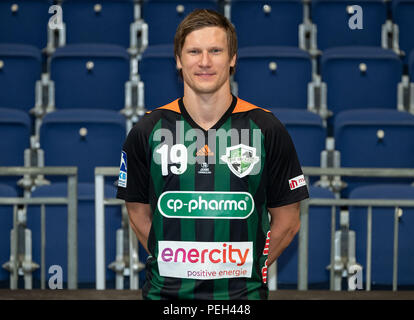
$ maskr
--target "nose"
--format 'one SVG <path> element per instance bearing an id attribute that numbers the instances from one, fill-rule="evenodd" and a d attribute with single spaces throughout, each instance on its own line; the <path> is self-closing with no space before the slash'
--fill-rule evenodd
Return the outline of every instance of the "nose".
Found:
<path id="1" fill-rule="evenodd" d="M 200 67 L 210 67 L 211 65 L 211 61 L 209 53 L 207 50 L 204 50 L 201 55 L 199 63 L 200 65 Z"/>

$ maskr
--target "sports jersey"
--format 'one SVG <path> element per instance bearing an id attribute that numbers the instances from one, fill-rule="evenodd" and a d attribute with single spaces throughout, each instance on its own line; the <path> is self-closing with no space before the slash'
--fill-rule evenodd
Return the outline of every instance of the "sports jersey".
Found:
<path id="1" fill-rule="evenodd" d="M 194 122 L 188 113 L 181 98 L 145 114 L 129 133 L 123 147 L 117 197 L 128 202 L 150 203 L 152 214 L 152 223 L 147 244 L 150 252 L 146 265 L 146 279 L 143 289 L 143 297 L 147 299 L 268 299 L 267 276 L 267 261 L 270 225 L 267 208 L 279 207 L 303 200 L 308 197 L 308 192 L 294 146 L 288 133 L 279 120 L 270 112 L 233 96 L 232 102 L 226 112 L 212 128 L 204 130 Z"/>

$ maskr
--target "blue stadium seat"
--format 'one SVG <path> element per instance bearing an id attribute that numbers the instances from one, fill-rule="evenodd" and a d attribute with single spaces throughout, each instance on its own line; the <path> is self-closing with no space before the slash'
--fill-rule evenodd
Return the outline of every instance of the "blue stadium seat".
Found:
<path id="1" fill-rule="evenodd" d="M 144 90 L 145 108 L 149 110 L 162 106 L 174 100 L 183 95 L 183 82 L 179 77 L 174 56 L 173 45 L 158 45 L 156 46 L 149 46 L 143 54 L 139 66 L 139 72 L 144 85 Z"/>
<path id="2" fill-rule="evenodd" d="M 306 109 L 308 100 L 307 95 L 308 83 L 312 81 L 312 69 L 310 57 L 308 53 L 298 48 L 292 47 L 247 47 L 239 50 L 238 60 L 236 68 L 235 80 L 238 84 L 238 93 L 241 98 L 248 101 L 254 101 L 254 103 L 265 108 L 281 108 Z"/>
<path id="3" fill-rule="evenodd" d="M 235 26 L 237 31 L 239 47 L 254 46 L 299 46 L 299 26 L 303 21 L 303 3 L 299 0 L 272 0 L 268 1 L 264 0 L 231 0 L 231 21 Z"/>
<path id="4" fill-rule="evenodd" d="M 343 110 L 356 109 L 381 108 L 396 109 L 397 105 L 397 88 L 402 76 L 402 64 L 397 54 L 392 51 L 374 47 L 340 47 L 328 49 L 323 53 L 321 63 L 321 73 L 322 79 L 327 85 L 327 105 L 329 110 L 333 111 L 334 115 Z"/>
<path id="5" fill-rule="evenodd" d="M 6 262 L 10 260 L 10 232 L 13 227 L 13 207 L 11 206 L 0 205 L 0 281 L 8 281 L 9 279 L 10 273 L 6 270 L 1 267 Z M 16 197 L 18 196 L 14 188 L 7 185 L 0 184 L 0 197 Z"/>
<path id="6" fill-rule="evenodd" d="M 41 51 L 33 46 L 17 44 L 0 44 L 0 107 L 18 109 L 23 110 L 27 112 L 35 106 L 35 85 L 37 80 L 40 80 L 42 67 L 41 62 Z"/>
<path id="7" fill-rule="evenodd" d="M 217 0 L 143 0 L 142 6 L 142 16 L 144 20 L 148 25 L 149 33 L 148 37 L 149 45 L 168 44 L 173 42 L 176 29 L 178 25 L 184 17 L 195 9 L 202 8 L 218 10 Z"/>
<path id="8" fill-rule="evenodd" d="M 328 290 L 329 286 L 329 271 L 326 267 L 330 264 L 331 223 L 331 207 L 311 206 L 309 212 L 308 263 L 308 279 L 309 289 L 323 288 Z M 284 288 L 291 289 L 295 288 L 298 280 L 298 233 L 291 243 L 280 256 L 277 261 L 278 277 L 278 288 Z M 321 198 L 334 199 L 335 197 L 333 193 L 327 189 L 319 187 L 309 186 L 310 198 Z M 338 221 L 338 211 L 337 213 L 336 221 Z"/>
<path id="9" fill-rule="evenodd" d="M 96 279 L 95 274 L 95 220 L 94 187 L 94 183 L 78 183 L 78 220 L 78 281 L 80 285 L 86 285 L 93 286 Z M 67 206 L 63 205 L 56 206 L 46 206 L 46 273 L 51 265 L 58 265 L 62 267 L 63 275 L 63 280 L 66 284 L 68 276 L 67 225 Z M 105 257 L 106 265 L 115 260 L 116 252 L 116 230 L 121 227 L 121 208 L 118 206 L 107 206 L 105 210 Z M 30 206 L 28 209 L 27 220 L 27 226 L 32 232 L 32 240 L 33 260 L 40 265 L 41 257 L 41 227 L 40 210 L 39 206 Z M 32 198 L 41 197 L 67 197 L 67 183 L 56 183 L 49 186 L 38 187 L 32 194 Z M 116 193 L 116 187 L 109 185 L 105 185 L 105 197 L 109 197 L 114 198 Z M 115 273 L 107 268 L 106 275 L 106 280 L 112 280 L 115 278 Z M 34 272 L 35 285 L 40 279 L 40 269 Z"/>
<path id="10" fill-rule="evenodd" d="M 124 108 L 125 100 L 125 84 L 129 79 L 129 74 L 130 70 L 129 59 L 126 49 L 115 45 L 93 44 L 73 44 L 57 49 L 52 57 L 51 66 L 51 78 L 55 83 L 55 104 L 57 109 L 72 109 L 76 108 L 120 110 Z"/>
<path id="11" fill-rule="evenodd" d="M 311 7 L 311 17 L 312 21 L 317 27 L 317 46 L 319 50 L 324 50 L 330 47 L 347 46 L 376 46 L 381 47 L 382 25 L 385 24 L 387 17 L 387 6 L 385 2 L 381 0 L 359 0 L 354 2 L 346 0 L 312 0 Z M 351 10 L 347 7 L 356 5 L 362 8 L 362 29 L 351 29 L 349 26 L 349 20 L 354 14 L 354 10 Z"/>
<path id="12" fill-rule="evenodd" d="M 395 208 L 377 207 L 373 207 L 372 212 L 372 259 L 371 274 L 372 284 L 374 289 L 374 285 L 386 285 L 391 286 L 393 277 L 393 250 L 394 228 L 394 216 Z M 403 286 L 414 285 L 414 254 L 413 230 L 414 226 L 414 207 L 401 208 L 403 213 L 398 220 L 398 285 Z M 374 185 L 357 188 L 352 191 L 349 197 L 352 199 L 403 199 L 410 200 L 414 199 L 414 187 L 411 185 L 400 184 L 398 185 Z M 357 262 L 363 266 L 363 278 L 365 283 L 367 278 L 366 273 L 367 229 L 367 207 L 350 207 L 350 228 L 356 232 L 356 256 Z"/>
<path id="13" fill-rule="evenodd" d="M 0 166 L 24 166 L 24 150 L 30 147 L 31 122 L 29 116 L 24 112 L 19 110 L 0 108 L 0 137 L 1 135 L 0 144 Z M 23 192 L 17 186 L 16 182 L 23 177 L 13 176 L 8 177 L 4 176 L 0 176 L 0 182 L 11 186 L 20 193 Z"/>
<path id="14" fill-rule="evenodd" d="M 320 154 L 325 149 L 326 135 L 326 130 L 323 125 L 323 122 L 320 116 L 309 111 L 293 109 L 270 109 L 274 114 L 284 125 L 288 131 L 294 143 L 300 162 L 302 166 L 320 166 Z"/>
<path id="15" fill-rule="evenodd" d="M 347 167 L 374 168 L 414 168 L 414 115 L 407 112 L 402 112 L 394 110 L 378 109 L 371 110 L 351 110 L 342 112 L 336 116 L 334 128 L 335 130 L 335 148 L 341 152 L 341 167 Z M 377 183 L 390 182 L 392 179 L 382 178 L 347 178 L 348 188 L 344 189 L 345 194 L 357 186 L 376 182 Z M 399 180 L 394 178 L 392 181 L 401 183 L 403 181 L 409 182 L 414 180 L 414 179 Z"/>
<path id="16" fill-rule="evenodd" d="M 414 48 L 414 40 L 412 36 L 412 32 L 414 27 L 414 22 L 413 18 L 414 14 L 414 0 L 392 0 L 392 19 L 394 23 L 398 25 L 398 29 L 399 31 L 398 36 L 399 48 L 405 52 L 404 61 L 406 63 L 408 63 L 408 58 L 411 52 Z"/>
<path id="17" fill-rule="evenodd" d="M 414 50 L 412 50 L 408 60 L 408 72 L 411 84 L 412 83 L 414 83 Z"/>
<path id="18" fill-rule="evenodd" d="M 98 2 L 94 0 L 65 0 L 62 5 L 62 9 L 64 13 L 64 20 L 66 27 L 66 43 L 107 43 L 116 44 L 125 47 L 129 47 L 130 39 L 130 26 L 134 21 L 134 7 L 133 0 L 109 0 Z"/>
<path id="19" fill-rule="evenodd" d="M 45 48 L 47 43 L 48 20 L 53 16 L 48 13 L 49 8 L 53 3 L 53 1 L 43 0 L 4 0 L 0 2 L 0 43 L 17 43 L 31 45 L 41 49 Z"/>
<path id="20" fill-rule="evenodd" d="M 104 110 L 76 110 L 62 110 L 53 112 L 48 114 L 44 117 L 40 130 L 40 146 L 44 150 L 45 160 L 45 166 L 78 166 L 78 182 L 94 182 L 94 168 L 98 166 L 119 166 L 119 161 L 123 142 L 126 136 L 125 119 L 122 115 L 114 111 Z"/>

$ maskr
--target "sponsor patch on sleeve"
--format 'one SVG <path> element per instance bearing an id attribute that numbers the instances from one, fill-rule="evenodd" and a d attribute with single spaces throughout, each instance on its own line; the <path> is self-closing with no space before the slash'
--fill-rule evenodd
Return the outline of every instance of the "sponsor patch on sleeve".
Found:
<path id="1" fill-rule="evenodd" d="M 126 188 L 127 184 L 127 155 L 125 151 L 122 151 L 121 156 L 120 170 L 119 174 L 118 183 L 118 187 L 121 187 Z"/>
<path id="2" fill-rule="evenodd" d="M 304 175 L 300 175 L 296 177 L 289 180 L 289 182 L 290 190 L 294 190 L 300 187 L 305 186 L 306 186 L 306 181 Z"/>

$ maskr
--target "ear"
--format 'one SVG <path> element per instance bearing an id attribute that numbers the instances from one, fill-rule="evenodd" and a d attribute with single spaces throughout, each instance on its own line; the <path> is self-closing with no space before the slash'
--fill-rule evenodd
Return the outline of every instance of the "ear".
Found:
<path id="1" fill-rule="evenodd" d="M 237 54 L 236 54 L 231 58 L 230 63 L 230 67 L 235 67 L 236 62 L 237 58 Z"/>
<path id="2" fill-rule="evenodd" d="M 176 68 L 179 69 L 177 70 L 182 69 L 182 65 L 180 59 L 180 57 L 178 56 L 176 56 Z"/>

